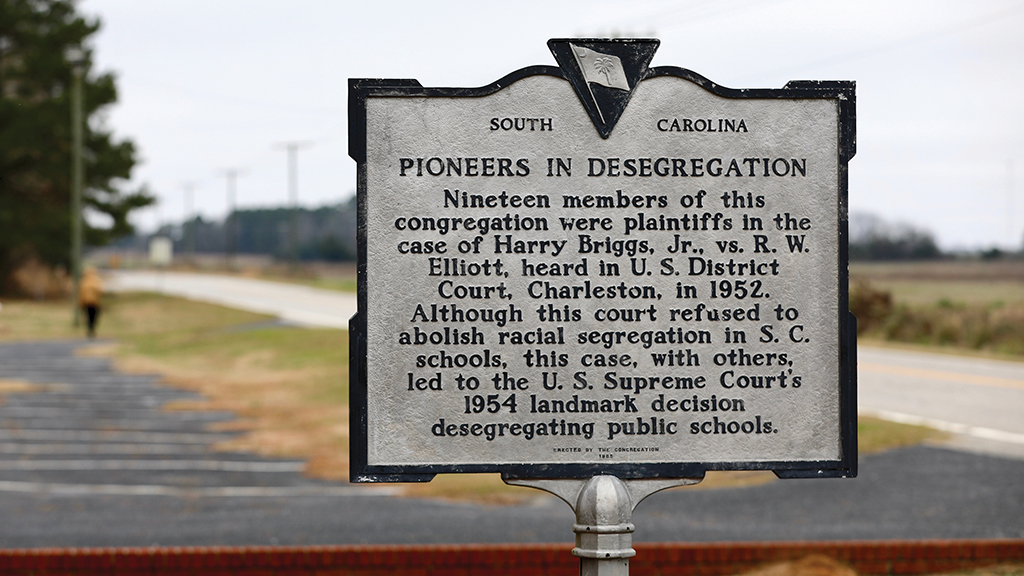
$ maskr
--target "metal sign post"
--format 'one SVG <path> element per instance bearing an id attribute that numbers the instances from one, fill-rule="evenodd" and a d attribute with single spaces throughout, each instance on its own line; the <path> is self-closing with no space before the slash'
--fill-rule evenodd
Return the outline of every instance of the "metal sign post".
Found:
<path id="1" fill-rule="evenodd" d="M 697 483 L 707 470 L 771 470 L 784 479 L 856 476 L 856 321 L 848 312 L 847 165 L 855 153 L 855 83 L 799 80 L 777 89 L 730 89 L 682 67 L 651 67 L 657 39 L 552 39 L 548 44 L 557 66 L 527 66 L 481 88 L 430 88 L 410 79 L 351 79 L 349 101 L 350 156 L 358 163 L 358 313 L 350 323 L 351 480 L 355 482 L 420 482 L 441 473 L 500 472 L 507 483 L 549 490 L 576 511 L 577 548 L 585 573 L 618 573 L 629 564 L 633 509 L 645 496 L 666 487 Z"/>
<path id="2" fill-rule="evenodd" d="M 657 492 L 668 488 L 699 483 L 703 478 L 621 480 L 614 476 L 600 475 L 586 480 L 576 479 L 504 479 L 507 484 L 540 489 L 553 494 L 569 504 L 576 516 L 576 523 L 572 526 L 576 536 L 576 546 L 571 553 L 580 558 L 580 576 L 629 576 L 629 558 L 635 556 L 636 552 L 632 547 L 632 533 L 635 528 L 631 521 L 632 512 L 643 499 Z"/>

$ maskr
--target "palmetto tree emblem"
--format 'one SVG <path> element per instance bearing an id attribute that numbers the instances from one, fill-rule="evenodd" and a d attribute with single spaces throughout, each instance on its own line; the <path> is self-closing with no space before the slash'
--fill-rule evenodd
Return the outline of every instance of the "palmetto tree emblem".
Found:
<path id="1" fill-rule="evenodd" d="M 607 83 L 612 83 L 611 74 L 615 69 L 615 63 L 611 57 L 603 56 L 597 58 L 593 63 L 593 67 L 596 72 L 604 76 Z"/>

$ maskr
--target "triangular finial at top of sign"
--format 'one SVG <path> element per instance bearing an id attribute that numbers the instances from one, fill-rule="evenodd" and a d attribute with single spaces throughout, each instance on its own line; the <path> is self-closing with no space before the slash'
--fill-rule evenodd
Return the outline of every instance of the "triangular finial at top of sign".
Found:
<path id="1" fill-rule="evenodd" d="M 548 41 L 548 46 L 567 79 L 571 84 L 602 138 L 608 138 L 629 102 L 636 87 L 647 74 L 648 66 L 660 44 L 658 39 L 602 39 L 580 38 L 576 39 L 552 39 Z"/>

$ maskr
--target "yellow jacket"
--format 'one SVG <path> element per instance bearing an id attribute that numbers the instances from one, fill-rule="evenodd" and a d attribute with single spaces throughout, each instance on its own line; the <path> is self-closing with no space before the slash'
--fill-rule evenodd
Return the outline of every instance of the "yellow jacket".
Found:
<path id="1" fill-rule="evenodd" d="M 87 270 L 82 279 L 78 297 L 80 306 L 100 306 L 103 287 L 98 274 L 93 270 Z"/>

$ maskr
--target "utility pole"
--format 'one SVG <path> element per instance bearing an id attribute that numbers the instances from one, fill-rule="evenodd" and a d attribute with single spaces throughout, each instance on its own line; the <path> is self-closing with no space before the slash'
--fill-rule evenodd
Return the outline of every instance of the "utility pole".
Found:
<path id="1" fill-rule="evenodd" d="M 297 220 L 298 211 L 297 152 L 301 149 L 310 147 L 313 143 L 306 141 L 290 141 L 283 143 L 275 144 L 274 149 L 285 149 L 288 154 L 289 203 L 289 221 L 287 255 L 290 265 L 294 269 L 297 265 L 298 260 L 297 231 L 298 227 Z"/>
<path id="2" fill-rule="evenodd" d="M 233 264 L 236 248 L 237 237 L 235 208 L 236 204 L 236 179 L 245 174 L 237 169 L 224 169 L 221 174 L 226 178 L 227 190 L 227 201 L 228 213 L 225 219 L 225 263 L 227 268 L 231 268 Z"/>
<path id="3" fill-rule="evenodd" d="M 194 195 L 195 183 L 186 181 L 183 185 L 184 189 L 184 206 L 185 212 L 184 217 L 183 230 L 185 237 L 185 251 L 189 265 L 195 265 L 196 225 L 194 211 Z"/>
<path id="4" fill-rule="evenodd" d="M 67 57 L 72 65 L 72 101 L 71 120 L 72 124 L 71 211 L 71 260 L 73 284 L 72 296 L 73 316 L 73 325 L 77 328 L 81 323 L 81 311 L 77 301 L 80 288 L 82 272 L 83 227 L 82 214 L 82 199 L 84 180 L 83 149 L 83 100 L 82 95 L 85 64 L 85 53 L 81 48 L 76 47 L 68 51 Z"/>
<path id="5" fill-rule="evenodd" d="M 1014 164 L 1012 158 L 1007 161 L 1007 192 L 1008 204 L 1007 208 L 1009 244 L 1010 250 L 1013 251 L 1017 249 L 1020 238 L 1015 238 L 1014 199 Z M 1020 248 L 1024 251 L 1024 246 Z"/>

